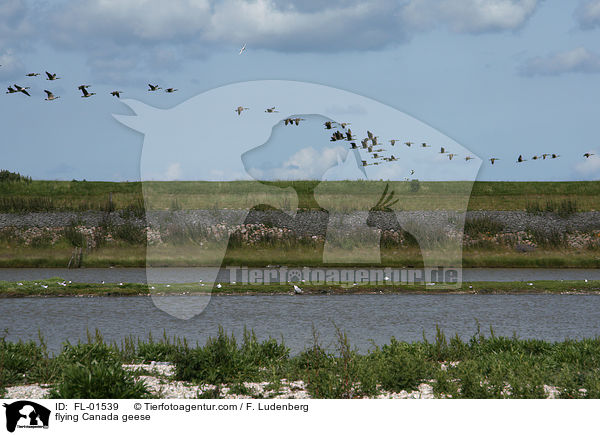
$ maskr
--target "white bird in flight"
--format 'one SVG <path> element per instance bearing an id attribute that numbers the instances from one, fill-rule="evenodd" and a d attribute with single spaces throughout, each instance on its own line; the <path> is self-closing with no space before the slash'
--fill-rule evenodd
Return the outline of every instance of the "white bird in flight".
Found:
<path id="1" fill-rule="evenodd" d="M 244 42 L 244 44 L 241 49 L 240 48 L 239 55 L 240 55 L 244 52 L 246 48 L 246 44 Z"/>

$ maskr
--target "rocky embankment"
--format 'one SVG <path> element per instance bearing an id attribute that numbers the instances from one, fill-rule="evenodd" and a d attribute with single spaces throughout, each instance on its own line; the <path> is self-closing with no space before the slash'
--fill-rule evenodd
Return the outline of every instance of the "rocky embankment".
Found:
<path id="1" fill-rule="evenodd" d="M 271 211 L 219 210 L 190 210 L 188 211 L 164 211 L 152 212 L 145 218 L 124 215 L 118 212 L 110 213 L 92 211 L 82 212 L 59 212 L 12 214 L 0 214 L 0 229 L 9 227 L 26 228 L 58 228 L 75 224 L 91 227 L 108 224 L 117 226 L 125 224 L 144 227 L 148 224 L 152 227 L 166 225 L 182 225 L 207 226 L 218 225 L 263 224 L 277 228 L 285 228 L 300 234 L 323 234 L 327 227 L 344 228 L 359 228 L 365 225 L 382 229 L 395 229 L 399 224 L 404 227 L 413 226 L 444 229 L 459 229 L 464 214 L 450 211 L 429 211 L 371 212 L 330 213 L 322 211 L 314 211 L 291 213 Z M 551 212 L 534 214 L 523 211 L 468 211 L 465 220 L 488 219 L 496 222 L 502 226 L 502 232 L 532 231 L 585 232 L 600 230 L 600 212 L 579 212 L 563 217 Z"/>

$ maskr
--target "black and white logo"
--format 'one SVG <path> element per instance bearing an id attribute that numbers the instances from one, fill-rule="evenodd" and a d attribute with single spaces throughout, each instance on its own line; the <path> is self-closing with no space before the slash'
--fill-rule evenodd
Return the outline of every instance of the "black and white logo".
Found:
<path id="1" fill-rule="evenodd" d="M 8 404 L 4 404 L 6 416 L 6 428 L 8 432 L 14 432 L 16 428 L 23 429 L 48 428 L 51 411 L 45 407 L 34 402 L 25 400 L 21 400 Z"/>

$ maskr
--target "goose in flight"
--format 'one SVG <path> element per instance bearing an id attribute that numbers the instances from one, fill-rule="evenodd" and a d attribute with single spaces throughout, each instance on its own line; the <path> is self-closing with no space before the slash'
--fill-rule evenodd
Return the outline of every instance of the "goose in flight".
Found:
<path id="1" fill-rule="evenodd" d="M 344 129 L 345 129 L 347 125 L 351 125 L 351 123 L 344 123 L 344 122 L 339 125 Z"/>
<path id="2" fill-rule="evenodd" d="M 235 111 L 239 114 L 237 115 L 241 115 L 242 111 L 246 110 L 250 110 L 248 109 L 250 108 L 239 106 L 233 111 Z M 287 126 L 287 123 L 286 124 Z"/>
<path id="3" fill-rule="evenodd" d="M 373 139 L 374 136 L 372 132 L 368 131 L 367 130 L 367 134 L 369 139 Z"/>
<path id="4" fill-rule="evenodd" d="M 535 155 L 530 159 L 534 160 L 538 160 L 540 157 L 536 155 Z"/>
<path id="5" fill-rule="evenodd" d="M 557 154 L 555 154 L 553 153 L 551 156 L 552 159 L 556 159 L 557 158 L 561 156 Z"/>
<path id="6" fill-rule="evenodd" d="M 58 75 L 56 73 L 52 74 L 46 71 L 47 72 L 45 72 L 47 76 L 47 80 L 53 81 L 61 78 L 56 76 Z"/>
<path id="7" fill-rule="evenodd" d="M 489 159 L 489 161 L 490 161 L 493 166 L 495 162 L 496 161 L 501 159 L 498 158 L 493 158 L 495 157 Z"/>
<path id="8" fill-rule="evenodd" d="M 367 166 L 370 165 L 366 162 L 368 161 L 362 160 L 361 160 L 362 164 L 362 166 Z"/>
<path id="9" fill-rule="evenodd" d="M 355 142 L 351 142 L 351 149 L 356 149 L 358 148 L 356 143 Z"/>
<path id="10" fill-rule="evenodd" d="M 424 148 L 430 147 L 430 145 L 428 145 L 428 144 L 424 142 L 424 143 L 421 144 L 421 147 Z"/>
<path id="11" fill-rule="evenodd" d="M 298 126 L 301 120 L 302 121 L 306 119 L 302 118 L 294 118 L 293 120 L 296 126 Z"/>
<path id="12" fill-rule="evenodd" d="M 470 156 L 466 156 L 465 159 L 465 161 L 469 161 L 473 159 L 474 158 Z"/>
<path id="13" fill-rule="evenodd" d="M 453 157 L 457 156 L 457 154 L 451 153 L 447 154 L 447 155 L 450 161 L 451 159 L 452 161 Z"/>
<path id="14" fill-rule="evenodd" d="M 389 140 L 389 141 L 391 145 L 391 146 L 395 146 L 395 143 L 399 140 L 395 139 L 393 139 Z"/>
<path id="15" fill-rule="evenodd" d="M 149 88 L 148 91 L 156 91 L 160 89 L 163 89 L 157 85 L 148 84 Z"/>
<path id="16" fill-rule="evenodd" d="M 544 153 L 543 155 L 542 153 L 542 157 L 545 161 L 546 157 L 550 156 L 550 154 Z"/>
<path id="17" fill-rule="evenodd" d="M 411 168 L 410 175 L 414 175 L 415 172 L 413 168 L 412 170 Z"/>
<path id="18" fill-rule="evenodd" d="M 365 149 L 368 147 L 368 138 L 366 138 L 361 141 L 362 148 Z"/>
<path id="19" fill-rule="evenodd" d="M 35 77 L 41 75 L 38 73 L 29 73 L 25 75 L 28 77 Z"/>
<path id="20" fill-rule="evenodd" d="M 583 154 L 584 157 L 589 158 L 591 156 L 596 155 L 593 153 L 585 152 L 587 153 Z"/>
<path id="21" fill-rule="evenodd" d="M 350 129 L 348 129 L 348 131 L 346 133 L 346 140 L 351 141 L 356 139 L 354 138 Z"/>
<path id="22" fill-rule="evenodd" d="M 523 159 L 522 155 L 519 155 L 518 159 L 517 160 L 518 164 L 519 163 L 526 161 L 526 159 Z"/>
<path id="23" fill-rule="evenodd" d="M 111 95 L 116 97 L 119 98 L 120 98 L 120 94 L 124 92 L 122 91 L 113 91 L 109 93 L 111 94 Z"/>
<path id="24" fill-rule="evenodd" d="M 172 88 L 169 88 L 165 89 L 165 92 L 168 93 L 172 93 L 178 91 L 178 89 Z"/>
<path id="25" fill-rule="evenodd" d="M 91 93 L 87 91 L 87 88 L 91 86 L 88 85 L 82 85 L 77 88 L 82 92 L 83 95 L 80 97 L 84 98 L 88 98 L 94 95 L 96 95 L 95 93 Z"/>
<path id="26" fill-rule="evenodd" d="M 14 87 L 17 92 L 20 92 L 28 96 L 30 96 L 30 95 L 26 90 L 31 88 L 27 87 L 22 87 L 16 84 L 14 84 Z"/>
<path id="27" fill-rule="evenodd" d="M 332 129 L 332 125 L 335 123 L 331 121 L 327 121 L 324 123 L 325 129 Z"/>
<path id="28" fill-rule="evenodd" d="M 57 99 L 61 97 L 60 96 L 56 96 L 51 92 L 47 90 L 44 90 L 44 91 L 47 95 L 46 101 L 52 101 Z"/>
<path id="29" fill-rule="evenodd" d="M 412 143 L 413 144 L 415 143 L 408 141 L 404 143 L 407 147 L 411 147 Z"/>
<path id="30" fill-rule="evenodd" d="M 442 154 L 446 153 L 446 151 L 444 147 L 441 147 L 440 149 L 440 153 Z"/>
<path id="31" fill-rule="evenodd" d="M 245 51 L 246 47 L 246 43 L 244 43 L 240 50 L 238 54 L 240 55 Z"/>
<path id="32" fill-rule="evenodd" d="M 264 111 L 267 113 L 278 113 L 278 112 L 275 107 L 270 107 L 272 108 L 268 108 Z"/>

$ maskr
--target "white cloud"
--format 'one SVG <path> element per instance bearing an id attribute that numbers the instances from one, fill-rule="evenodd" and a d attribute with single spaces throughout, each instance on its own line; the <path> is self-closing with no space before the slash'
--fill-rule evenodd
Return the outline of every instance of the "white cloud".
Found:
<path id="1" fill-rule="evenodd" d="M 164 180 L 167 181 L 172 181 L 177 180 L 182 178 L 182 173 L 181 164 L 176 162 L 177 163 L 172 163 L 168 166 L 166 171 Z"/>
<path id="2" fill-rule="evenodd" d="M 465 0 L 461 1 L 449 0 L 411 0 L 403 11 L 404 19 L 418 29 L 427 28 L 439 24 L 446 25 L 455 32 L 473 33 L 493 32 L 517 29 L 522 26 L 535 11 L 538 1 L 534 0 Z"/>
<path id="3" fill-rule="evenodd" d="M 595 27 L 600 26 L 600 0 L 587 0 L 580 2 L 576 10 L 575 15 L 581 27 L 585 29 L 590 29 Z"/>
<path id="4" fill-rule="evenodd" d="M 600 73 L 600 55 L 589 51 L 583 47 L 579 47 L 572 50 L 552 54 L 545 57 L 537 57 L 527 60 L 521 67 L 521 73 L 525 75 L 558 75 L 571 72 L 590 73 Z"/>
<path id="5" fill-rule="evenodd" d="M 591 151 L 589 152 L 595 154 L 575 166 L 576 172 L 582 175 L 587 176 L 591 176 L 596 179 L 600 179 L 600 158 L 597 151 Z"/>
<path id="6" fill-rule="evenodd" d="M 320 180 L 328 170 L 338 165 L 338 158 L 345 157 L 348 151 L 345 147 L 339 146 L 335 146 L 318 150 L 312 147 L 307 147 L 300 150 L 294 154 L 287 160 L 277 167 L 268 169 L 252 167 L 247 168 L 247 172 L 254 178 L 258 180 L 304 180 L 309 179 Z"/>
<path id="7" fill-rule="evenodd" d="M 15 56 L 12 50 L 8 49 L 3 52 L 0 52 L 0 79 L 11 79 L 23 76 L 24 66 L 20 59 Z"/>

